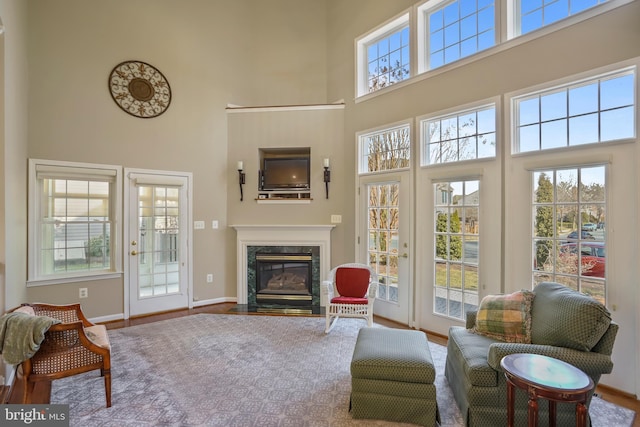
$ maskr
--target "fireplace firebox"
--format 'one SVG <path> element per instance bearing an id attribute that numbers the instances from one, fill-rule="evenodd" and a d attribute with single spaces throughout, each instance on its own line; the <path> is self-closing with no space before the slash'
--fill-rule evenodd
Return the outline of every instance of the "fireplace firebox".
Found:
<path id="1" fill-rule="evenodd" d="M 261 303 L 298 306 L 311 304 L 312 298 L 312 255 L 307 253 L 256 253 L 256 302 Z"/>

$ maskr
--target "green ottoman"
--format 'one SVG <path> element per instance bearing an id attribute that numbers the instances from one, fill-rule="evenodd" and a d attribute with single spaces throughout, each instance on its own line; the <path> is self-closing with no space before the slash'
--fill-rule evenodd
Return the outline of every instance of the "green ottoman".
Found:
<path id="1" fill-rule="evenodd" d="M 391 421 L 412 423 L 432 427 L 440 420 L 436 401 L 435 372 L 426 336 L 423 332 L 412 330 L 405 330 L 386 328 L 365 327 L 359 331 L 351 363 L 352 387 L 350 407 L 353 418 L 379 419 Z"/>

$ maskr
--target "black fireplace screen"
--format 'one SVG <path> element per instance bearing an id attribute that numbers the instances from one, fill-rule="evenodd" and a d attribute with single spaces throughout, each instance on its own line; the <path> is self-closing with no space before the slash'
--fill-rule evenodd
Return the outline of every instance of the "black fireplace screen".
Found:
<path id="1" fill-rule="evenodd" d="M 256 300 L 287 301 L 310 301 L 312 297 L 312 256 L 308 254 L 298 254 L 256 253 L 256 296 Z"/>

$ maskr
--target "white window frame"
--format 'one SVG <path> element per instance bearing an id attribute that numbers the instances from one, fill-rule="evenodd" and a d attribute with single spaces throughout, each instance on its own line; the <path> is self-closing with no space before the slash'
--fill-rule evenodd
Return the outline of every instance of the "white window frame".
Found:
<path id="1" fill-rule="evenodd" d="M 522 10 L 521 6 L 522 2 L 527 0 L 511 0 L 514 13 L 512 17 L 514 32 L 514 36 L 518 36 L 523 35 L 521 26 L 522 24 Z M 571 14 L 570 10 L 568 15 L 556 21 L 546 24 L 543 23 L 541 26 L 526 33 L 524 35 L 532 33 L 541 29 L 555 24 L 566 20 L 575 16 L 579 16 L 579 15 L 604 4 L 607 3 L 607 0 L 597 0 L 602 2 L 578 12 Z M 543 4 L 541 8 L 537 9 L 543 9 L 543 14 L 545 8 L 549 6 L 550 3 L 546 5 Z M 569 3 L 577 0 L 568 0 L 568 4 Z"/>
<path id="2" fill-rule="evenodd" d="M 357 38 L 355 42 L 356 56 L 356 97 L 364 96 L 370 93 L 368 87 L 368 57 L 367 50 L 370 45 L 398 31 L 409 25 L 410 72 L 410 75 L 399 83 L 409 80 L 415 75 L 412 65 L 415 61 L 413 59 L 413 43 L 412 26 L 410 23 L 410 12 L 406 11 L 382 24 L 370 32 Z M 397 86 L 397 83 L 388 86 L 385 88 Z M 373 92 L 380 92 L 381 89 Z"/>
<path id="3" fill-rule="evenodd" d="M 440 74 L 512 48 L 605 13 L 632 2 L 636 0 L 610 0 L 535 30 L 523 35 L 519 35 L 519 26 L 517 22 L 517 14 L 518 0 L 495 0 L 495 42 L 494 46 L 433 69 L 429 69 L 426 46 L 427 41 L 426 34 L 427 28 L 424 11 L 438 6 L 448 0 L 429 0 L 417 3 L 409 9 L 395 16 L 379 26 L 355 39 L 355 102 L 359 103 L 380 95 Z M 406 24 L 409 24 L 410 42 L 410 76 L 403 80 L 373 92 L 368 92 L 368 70 L 366 45 Z"/>
<path id="4" fill-rule="evenodd" d="M 420 159 L 420 163 L 422 167 L 433 167 L 437 166 L 458 164 L 468 162 L 494 160 L 498 155 L 501 137 L 501 133 L 499 124 L 500 110 L 499 98 L 493 98 L 464 106 L 441 111 L 426 115 L 421 116 L 417 118 L 421 154 Z M 456 117 L 467 114 L 481 111 L 489 108 L 493 108 L 495 112 L 494 120 L 495 146 L 495 152 L 493 156 L 447 162 L 434 163 L 430 163 L 427 136 L 426 127 L 430 121 L 446 119 L 447 118 Z"/>
<path id="5" fill-rule="evenodd" d="M 357 171 L 358 175 L 379 174 L 393 172 L 400 170 L 406 170 L 410 168 L 412 163 L 412 158 L 414 154 L 413 127 L 413 120 L 406 120 L 378 127 L 370 130 L 359 132 L 356 135 L 358 159 L 357 160 Z M 379 134 L 406 127 L 408 129 L 410 141 L 408 149 L 410 150 L 409 164 L 407 167 L 391 169 L 385 169 L 377 171 L 368 171 L 368 160 L 369 152 L 367 148 L 367 138 L 373 135 Z"/>
<path id="6" fill-rule="evenodd" d="M 463 56 L 453 61 L 444 63 L 433 69 L 430 63 L 430 55 L 431 51 L 430 47 L 428 14 L 446 8 L 452 0 L 430 0 L 417 6 L 416 9 L 417 58 L 417 63 L 418 73 L 423 73 L 434 69 L 438 69 L 476 55 L 491 49 L 499 44 L 501 32 L 500 27 L 500 4 L 501 0 L 494 0 L 494 43 L 491 47 L 477 51 L 471 55 Z"/>
<path id="7" fill-rule="evenodd" d="M 510 127 L 511 145 L 511 152 L 513 156 L 519 156 L 561 150 L 577 150 L 585 147 L 602 146 L 608 144 L 636 142 L 638 123 L 638 84 L 637 59 L 620 64 L 616 64 L 565 78 L 513 93 L 505 95 L 506 100 L 510 106 L 510 117 L 508 121 Z M 634 129 L 633 136 L 628 138 L 608 141 L 600 141 L 592 143 L 567 146 L 555 148 L 532 150 L 524 152 L 520 152 L 519 130 L 519 121 L 518 101 L 524 98 L 534 95 L 547 93 L 586 83 L 618 74 L 621 75 L 625 73 L 631 73 L 635 76 L 633 92 L 634 100 L 634 121 L 633 125 Z"/>
<path id="8" fill-rule="evenodd" d="M 33 159 L 29 159 L 29 171 L 28 194 L 29 205 L 28 214 L 28 275 L 27 286 L 37 286 L 120 277 L 121 273 L 121 243 L 120 245 L 122 206 L 122 167 L 120 166 Z M 58 176 L 62 179 L 72 179 L 77 178 L 85 180 L 93 178 L 104 181 L 105 177 L 111 177 L 109 212 L 113 227 L 110 239 L 110 270 L 85 271 L 69 273 L 44 274 L 40 269 L 41 242 L 40 237 L 40 211 L 42 207 L 40 190 L 38 183 L 38 172 L 43 172 L 51 176 Z"/>

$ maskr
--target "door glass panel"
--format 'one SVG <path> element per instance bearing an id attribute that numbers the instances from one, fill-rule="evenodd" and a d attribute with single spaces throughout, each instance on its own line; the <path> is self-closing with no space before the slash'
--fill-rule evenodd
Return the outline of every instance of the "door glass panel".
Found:
<path id="1" fill-rule="evenodd" d="M 138 246 L 138 296 L 142 298 L 179 293 L 179 214 L 180 210 L 179 201 L 179 189 L 170 187 L 154 186 L 138 186 L 138 202 L 139 227 Z"/>
<path id="2" fill-rule="evenodd" d="M 606 303 L 606 214 L 607 210 L 606 191 L 606 166 L 601 165 L 560 169 L 554 169 L 532 172 L 533 183 L 532 194 L 533 211 L 532 248 L 533 257 L 532 281 L 534 286 L 543 281 L 554 281 L 591 296 L 604 304 Z"/>
<path id="3" fill-rule="evenodd" d="M 434 184 L 434 217 L 435 221 L 434 236 L 434 313 L 458 319 L 465 319 L 467 311 L 477 309 L 478 302 L 479 250 L 480 239 L 479 228 L 480 197 L 478 180 L 467 180 L 465 181 L 448 181 Z"/>
<path id="4" fill-rule="evenodd" d="M 368 246 L 368 255 L 370 267 L 378 274 L 378 279 L 381 285 L 378 294 L 379 299 L 397 303 L 399 298 L 398 291 L 398 270 L 399 240 L 398 236 L 399 224 L 399 183 L 394 183 L 368 185 L 368 206 L 369 212 L 377 212 L 369 215 L 368 234 L 370 238 Z M 377 236 L 377 242 L 370 241 Z"/>

